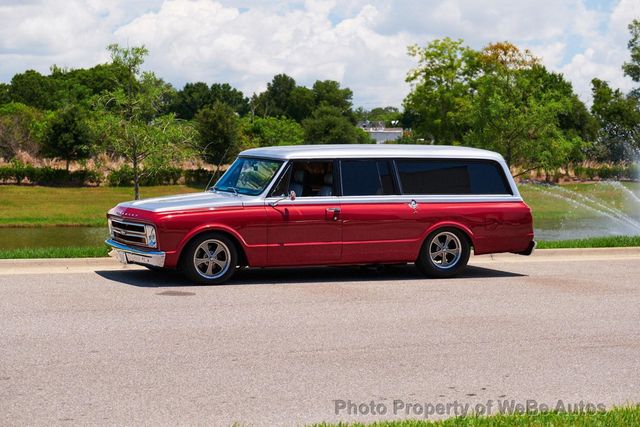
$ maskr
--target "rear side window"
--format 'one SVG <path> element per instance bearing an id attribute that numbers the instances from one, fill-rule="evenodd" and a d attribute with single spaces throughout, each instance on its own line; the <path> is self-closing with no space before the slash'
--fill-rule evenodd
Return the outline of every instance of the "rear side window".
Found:
<path id="1" fill-rule="evenodd" d="M 341 163 L 342 192 L 343 196 L 352 196 L 383 195 L 394 194 L 394 188 L 389 161 L 385 160 L 343 160 Z"/>
<path id="2" fill-rule="evenodd" d="M 491 161 L 473 160 L 436 159 L 432 160 L 397 160 L 396 162 L 403 193 L 408 194 L 451 194 L 455 195 L 468 194 L 512 194 L 511 190 L 500 166 L 497 162 Z"/>

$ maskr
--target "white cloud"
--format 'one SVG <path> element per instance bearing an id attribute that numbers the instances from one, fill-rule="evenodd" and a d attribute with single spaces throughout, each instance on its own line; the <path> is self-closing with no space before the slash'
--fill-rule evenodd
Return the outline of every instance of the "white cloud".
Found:
<path id="1" fill-rule="evenodd" d="M 583 51 L 575 54 L 566 65 L 557 68 L 573 83 L 574 89 L 586 102 L 591 102 L 591 80 L 595 77 L 607 81 L 612 85 L 619 88 L 626 93 L 635 86 L 629 77 L 625 77 L 621 68 L 622 64 L 629 59 L 629 52 L 627 48 L 627 42 L 630 36 L 627 27 L 634 18 L 640 19 L 640 3 L 636 0 L 621 0 L 615 7 L 611 13 L 601 25 L 604 29 L 600 31 L 596 31 L 597 23 L 592 24 L 594 29 L 585 35 L 584 42 L 586 46 Z"/>
<path id="2" fill-rule="evenodd" d="M 532 50 L 549 68 L 564 73 L 584 100 L 589 98 L 589 81 L 596 76 L 628 91 L 633 85 L 620 68 L 627 56 L 627 25 L 634 16 L 640 18 L 640 1 L 621 0 L 610 7 L 597 9 L 581 0 L 546 0 L 528 1 L 496 0 L 484 2 L 473 0 L 291 0 L 134 0 L 4 1 L 0 3 L 0 80 L 8 81 L 14 73 L 31 68 L 47 73 L 50 64 L 73 67 L 89 66 L 107 60 L 106 45 L 115 41 L 124 45 L 146 44 L 151 53 L 145 66 L 180 88 L 186 81 L 229 82 L 249 94 L 263 89 L 275 73 L 287 73 L 303 84 L 310 85 L 317 79 L 335 79 L 354 90 L 355 104 L 370 107 L 389 104 L 399 105 L 409 89 L 403 80 L 415 61 L 406 55 L 406 46 L 415 43 L 422 45 L 437 37 L 463 38 L 472 47 L 479 48 L 492 41 L 508 40 Z"/>

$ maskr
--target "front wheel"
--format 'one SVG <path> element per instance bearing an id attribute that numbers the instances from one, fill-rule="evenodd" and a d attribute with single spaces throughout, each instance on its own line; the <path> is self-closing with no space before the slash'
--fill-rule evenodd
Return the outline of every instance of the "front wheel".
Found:
<path id="1" fill-rule="evenodd" d="M 470 254 L 470 246 L 468 238 L 459 230 L 452 228 L 442 228 L 431 233 L 424 242 L 417 260 L 416 265 L 421 272 L 429 277 L 444 278 L 452 277 L 458 274 L 466 267 Z"/>
<path id="2" fill-rule="evenodd" d="M 193 239 L 186 247 L 182 261 L 182 270 L 187 277 L 194 282 L 207 285 L 220 284 L 225 282 L 235 273 L 238 259 L 238 253 L 234 242 L 225 236 L 218 233 L 207 233 Z"/>

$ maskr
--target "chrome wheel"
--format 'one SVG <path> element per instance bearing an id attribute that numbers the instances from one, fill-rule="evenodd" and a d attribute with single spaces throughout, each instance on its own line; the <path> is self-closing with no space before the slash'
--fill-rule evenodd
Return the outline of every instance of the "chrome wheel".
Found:
<path id="1" fill-rule="evenodd" d="M 449 269 L 455 266 L 461 258 L 462 246 L 459 238 L 453 233 L 448 231 L 444 231 L 434 236 L 429 245 L 428 249 L 430 258 L 433 265 L 441 269 Z"/>
<path id="2" fill-rule="evenodd" d="M 199 275 L 206 279 L 216 279 L 222 276 L 230 269 L 231 259 L 230 251 L 227 245 L 218 239 L 208 239 L 199 244 L 194 252 L 193 259 L 194 266 Z"/>

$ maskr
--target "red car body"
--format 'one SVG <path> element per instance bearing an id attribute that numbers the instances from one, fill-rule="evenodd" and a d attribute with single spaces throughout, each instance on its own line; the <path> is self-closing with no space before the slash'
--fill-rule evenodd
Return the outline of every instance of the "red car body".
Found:
<path id="1" fill-rule="evenodd" d="M 213 232 L 226 236 L 237 246 L 238 264 L 253 267 L 300 266 L 346 264 L 408 263 L 417 260 L 428 236 L 437 230 L 454 229 L 467 238 L 475 255 L 502 252 L 530 254 L 535 246 L 531 210 L 520 197 L 509 175 L 506 179 L 513 194 L 488 196 L 399 194 L 383 196 L 346 197 L 342 196 L 274 198 L 267 192 L 257 196 L 248 196 L 231 192 L 209 192 L 120 204 L 108 212 L 108 220 L 155 226 L 155 249 L 133 243 L 124 236 L 112 236 L 108 241 L 120 255 L 120 261 L 154 265 L 172 270 L 181 266 L 187 246 L 197 236 Z M 281 159 L 282 163 L 273 179 L 275 181 L 289 162 L 297 158 L 308 162 L 323 156 L 300 147 L 287 147 L 287 151 L 257 149 L 242 153 L 240 157 Z M 389 158 L 403 158 L 405 150 L 377 147 Z M 162 265 L 144 262 L 145 253 L 151 258 L 157 253 L 163 253 Z M 345 148 L 330 158 L 337 159 L 354 155 Z M 384 158 L 375 156 L 372 148 L 361 153 L 362 158 Z M 476 159 L 480 150 L 474 150 L 468 155 Z M 432 158 L 434 152 L 427 150 L 423 157 Z M 122 253 L 142 256 L 128 259 Z M 490 159 L 502 159 L 491 153 Z M 357 152 L 363 147 L 351 148 Z"/>

